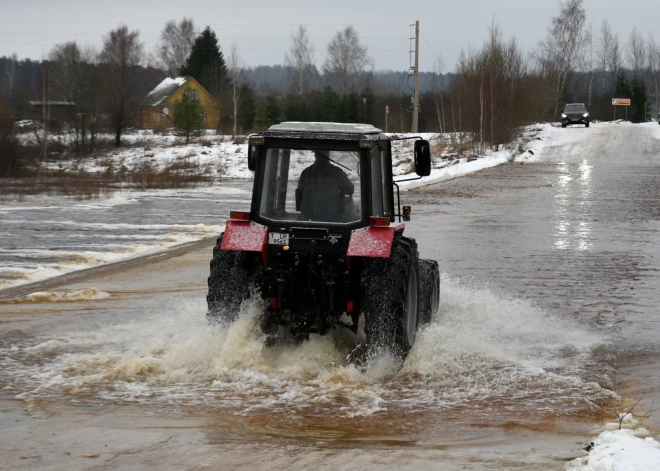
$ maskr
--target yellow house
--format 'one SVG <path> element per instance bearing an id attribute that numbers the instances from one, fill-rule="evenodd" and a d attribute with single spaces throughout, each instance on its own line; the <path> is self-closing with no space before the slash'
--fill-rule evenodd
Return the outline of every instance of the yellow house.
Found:
<path id="1" fill-rule="evenodd" d="M 213 96 L 192 77 L 188 76 L 174 78 L 166 78 L 146 96 L 142 104 L 139 115 L 139 126 L 143 128 L 164 128 L 173 126 L 174 106 L 184 93 L 191 93 L 199 100 L 204 111 L 204 127 L 210 129 L 217 129 L 220 119 L 220 104 Z"/>

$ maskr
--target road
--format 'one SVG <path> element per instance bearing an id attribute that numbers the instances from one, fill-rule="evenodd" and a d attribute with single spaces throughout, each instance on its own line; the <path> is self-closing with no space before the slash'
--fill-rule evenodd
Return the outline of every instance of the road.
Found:
<path id="1" fill-rule="evenodd" d="M 660 348 L 660 265 L 660 144 L 648 126 L 594 125 L 590 129 L 570 128 L 561 144 L 545 149 L 539 162 L 509 164 L 463 178 L 406 192 L 403 201 L 413 206 L 413 220 L 405 230 L 418 239 L 422 256 L 439 260 L 443 271 L 441 308 L 434 323 L 421 334 L 405 365 L 383 357 L 361 371 L 346 363 L 347 343 L 341 334 L 292 346 L 267 347 L 255 326 L 259 305 L 244 305 L 240 320 L 230 328 L 209 328 L 204 321 L 204 297 L 210 247 L 93 274 L 50 290 L 107 293 L 108 297 L 71 302 L 1 302 L 0 307 L 0 464 L 3 469 L 385 469 L 559 469 L 589 441 L 592 426 L 604 422 L 622 401 L 641 399 L 640 411 L 660 397 L 660 380 L 657 376 Z M 660 422 L 654 415 L 645 426 L 660 431 Z"/>

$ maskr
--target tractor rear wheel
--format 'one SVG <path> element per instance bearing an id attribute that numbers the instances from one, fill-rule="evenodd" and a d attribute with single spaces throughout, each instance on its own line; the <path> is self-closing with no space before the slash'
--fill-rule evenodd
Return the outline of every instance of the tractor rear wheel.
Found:
<path id="1" fill-rule="evenodd" d="M 420 260 L 420 277 L 421 281 L 420 294 L 420 325 L 422 326 L 431 322 L 439 309 L 440 288 L 439 271 L 437 260 Z"/>
<path id="2" fill-rule="evenodd" d="M 241 303 L 251 295 L 256 287 L 259 274 L 262 270 L 261 254 L 256 252 L 230 251 L 221 249 L 224 233 L 218 239 L 213 251 L 213 258 L 210 264 L 210 275 L 208 279 L 208 289 L 207 300 L 208 306 L 207 317 L 210 321 L 217 322 L 229 323 L 235 320 L 238 314 Z"/>
<path id="3" fill-rule="evenodd" d="M 400 237 L 393 245 L 390 257 L 386 259 L 367 259 L 363 281 L 364 293 L 362 299 L 365 316 L 365 334 L 370 348 L 384 347 L 391 350 L 398 356 L 405 358 L 414 344 L 420 318 L 420 273 L 417 246 L 414 240 Z"/>

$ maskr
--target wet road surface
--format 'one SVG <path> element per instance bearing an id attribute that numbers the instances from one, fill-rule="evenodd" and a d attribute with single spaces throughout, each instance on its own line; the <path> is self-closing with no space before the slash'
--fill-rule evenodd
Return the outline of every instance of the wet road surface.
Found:
<path id="1" fill-rule="evenodd" d="M 658 311 L 660 224 L 660 147 L 644 128 L 592 127 L 565 131 L 593 133 L 578 145 L 546 149 L 543 162 L 506 165 L 464 178 L 403 193 L 404 203 L 413 205 L 413 220 L 405 231 L 418 239 L 422 257 L 439 259 L 442 271 L 441 307 L 434 323 L 423 332 L 403 366 L 388 358 L 375 359 L 362 371 L 345 362 L 352 340 L 341 334 L 292 346 L 267 347 L 255 326 L 260 305 L 244 305 L 240 320 L 230 328 L 209 328 L 204 321 L 204 295 L 210 249 L 82 280 L 53 290 L 78 295 L 81 301 L 58 301 L 58 297 L 0 304 L 0 436 L 0 465 L 7 469 L 134 468 L 196 469 L 205 466 L 230 469 L 390 469 L 559 469 L 589 440 L 589 430 L 622 400 L 644 396 L 641 407 L 659 398 L 658 361 L 660 325 Z M 646 428 L 659 429 L 657 418 L 651 418 Z"/>

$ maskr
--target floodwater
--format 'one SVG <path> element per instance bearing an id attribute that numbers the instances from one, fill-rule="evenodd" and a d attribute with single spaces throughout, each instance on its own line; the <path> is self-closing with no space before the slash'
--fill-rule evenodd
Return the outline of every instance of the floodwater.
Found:
<path id="1" fill-rule="evenodd" d="M 660 241 L 660 144 L 644 128 L 595 126 L 587 130 L 572 127 L 565 132 L 590 132 L 593 136 L 578 148 L 547 148 L 544 162 L 506 165 L 463 178 L 403 193 L 404 202 L 413 206 L 413 220 L 405 230 L 419 241 L 421 256 L 441 261 L 441 306 L 433 323 L 421 333 L 413 350 L 403 365 L 386 355 L 371 359 L 362 369 L 346 362 L 354 340 L 344 332 L 295 345 L 267 346 L 256 325 L 260 304 L 245 303 L 238 321 L 230 327 L 209 327 L 205 321 L 204 293 L 210 249 L 82 279 L 75 284 L 54 287 L 39 295 L 0 303 L 0 464 L 8 468 L 53 469 L 80 468 L 249 469 L 559 469 L 589 441 L 589 431 L 623 401 L 642 398 L 641 409 L 660 397 L 658 380 Z M 658 419 L 651 417 L 646 427 L 657 431 Z"/>
<path id="2" fill-rule="evenodd" d="M 226 181 L 221 187 L 173 190 L 157 190 L 142 192 L 115 192 L 111 197 L 98 200 L 81 201 L 71 198 L 37 195 L 29 195 L 13 201 L 8 200 L 0 203 L 0 289 L 42 280 L 74 271 L 128 259 L 213 235 L 222 230 L 222 224 L 226 214 L 238 201 L 243 202 L 250 197 L 250 188 L 244 184 Z"/>

